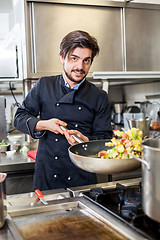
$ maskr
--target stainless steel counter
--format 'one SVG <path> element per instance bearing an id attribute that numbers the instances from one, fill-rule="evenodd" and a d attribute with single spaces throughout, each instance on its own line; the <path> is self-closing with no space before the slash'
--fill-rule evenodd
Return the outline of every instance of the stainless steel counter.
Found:
<path id="1" fill-rule="evenodd" d="M 24 207 L 22 208 L 27 209 L 32 206 L 43 206 L 39 200 L 37 200 L 37 198 L 34 192 L 28 192 L 30 193 L 26 193 L 11 195 L 7 196 L 7 212 L 9 213 L 13 211 L 13 209 L 19 208 Z M 15 234 L 16 230 L 17 229 L 14 229 L 11 223 L 11 218 L 9 214 L 7 214 L 6 221 L 4 226 L 1 230 L 0 228 L 0 240 L 18 240 L 21 238 L 14 237 L 13 234 Z M 71 197 L 70 196 L 70 193 L 63 189 L 59 189 L 55 190 L 52 190 L 43 192 L 44 196 L 47 202 L 48 201 L 62 199 Z"/>
<path id="2" fill-rule="evenodd" d="M 1 153 L 0 164 L 0 172 L 4 172 L 7 173 L 6 184 L 6 190 L 8 195 L 13 194 L 24 193 L 32 191 L 33 183 L 34 167 L 35 163 L 32 159 L 27 156 L 27 154 L 16 152 L 15 154 L 11 156 L 7 156 L 6 153 Z"/>
<path id="3" fill-rule="evenodd" d="M 17 152 L 11 156 L 7 156 L 6 153 L 1 153 L 0 160 L 0 171 L 3 172 L 7 172 L 20 171 L 34 169 L 34 165 L 35 165 L 34 161 L 30 158 L 28 157 L 26 153 L 21 153 Z"/>
<path id="4" fill-rule="evenodd" d="M 24 225 L 30 226 L 34 226 L 33 229 L 37 226 L 38 222 L 42 223 L 47 224 L 49 220 L 53 221 L 59 217 L 62 219 L 69 216 L 73 217 L 78 215 L 80 218 L 85 217 L 83 218 L 89 217 L 93 221 L 99 222 L 103 223 L 104 229 L 106 226 L 110 233 L 115 234 L 115 231 L 119 233 L 121 237 L 117 239 L 145 240 L 144 238 L 134 231 L 125 226 L 123 223 L 118 220 L 116 220 L 108 213 L 94 204 L 89 201 L 82 196 L 70 197 L 70 191 L 59 189 L 60 190 L 43 191 L 44 197 L 48 203 L 48 205 L 44 205 L 39 201 L 37 201 L 34 193 L 19 194 L 12 196 L 7 196 L 7 209 L 8 213 L 5 224 L 4 228 L 0 230 L 0 240 L 21 240 L 23 239 L 19 232 Z M 99 184 L 105 188 L 111 188 L 115 186 L 116 182 L 109 183 Z M 132 179 L 127 182 L 127 180 L 121 181 L 127 185 L 132 184 L 137 182 L 141 179 Z M 84 189 L 79 188 L 79 191 L 82 193 Z M 75 191 L 73 192 L 78 191 L 78 189 L 71 189 Z M 92 187 L 90 185 L 88 188 Z M 30 235 L 32 232 L 30 230 Z M 87 186 L 84 187 L 87 188 Z M 37 222 L 37 224 L 34 223 Z M 54 226 L 54 224 L 51 225 Z"/>

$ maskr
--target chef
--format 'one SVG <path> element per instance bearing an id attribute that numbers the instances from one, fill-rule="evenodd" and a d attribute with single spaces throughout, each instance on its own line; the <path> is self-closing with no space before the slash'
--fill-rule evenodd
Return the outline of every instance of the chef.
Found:
<path id="1" fill-rule="evenodd" d="M 97 183 L 96 175 L 80 169 L 73 164 L 70 159 L 68 153 L 69 146 L 77 143 L 71 134 L 75 134 L 86 142 L 95 139 L 103 139 L 112 137 L 112 133 L 108 99 L 107 94 L 104 90 L 99 90 L 96 86 L 86 80 L 86 76 L 89 70 L 94 58 L 99 52 L 99 47 L 96 39 L 86 32 L 77 30 L 67 34 L 63 39 L 60 45 L 60 59 L 63 65 L 63 71 L 62 75 L 44 77 L 40 78 L 32 88 L 15 114 L 14 125 L 18 130 L 30 135 L 33 139 L 39 139 L 38 149 L 36 158 L 34 180 L 34 189 L 47 190 L 52 189 L 73 187 Z M 69 130 L 63 132 L 59 125 L 66 126 Z"/>

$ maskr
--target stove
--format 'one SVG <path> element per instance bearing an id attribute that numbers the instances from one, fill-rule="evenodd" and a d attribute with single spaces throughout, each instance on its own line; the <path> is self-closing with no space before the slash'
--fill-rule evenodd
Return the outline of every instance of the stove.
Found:
<path id="1" fill-rule="evenodd" d="M 101 187 L 94 187 L 89 190 L 83 192 L 83 196 L 101 208 L 109 213 L 115 218 L 116 218 L 137 232 L 145 238 L 143 239 L 156 240 L 160 240 L 160 223 L 156 222 L 145 215 L 142 208 L 142 186 L 141 182 L 135 185 L 131 185 L 127 186 L 117 182 L 115 186 L 111 188 L 106 189 Z"/>

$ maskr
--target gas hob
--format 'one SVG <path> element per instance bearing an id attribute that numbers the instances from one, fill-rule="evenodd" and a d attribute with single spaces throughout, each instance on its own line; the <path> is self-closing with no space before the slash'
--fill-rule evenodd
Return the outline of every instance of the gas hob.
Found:
<path id="1" fill-rule="evenodd" d="M 109 214 L 115 219 L 117 219 L 117 223 L 122 222 L 127 228 L 131 229 L 140 235 L 143 239 L 156 240 L 160 240 L 160 223 L 157 222 L 151 219 L 144 214 L 142 206 L 142 195 L 143 187 L 141 183 L 141 179 L 136 179 L 138 180 L 126 181 L 127 180 L 121 181 L 117 181 L 109 184 L 100 184 L 93 186 L 89 189 L 80 189 L 80 194 L 93 203 L 99 207 L 104 210 Z M 72 194 L 77 194 L 79 189 L 72 189 Z"/>

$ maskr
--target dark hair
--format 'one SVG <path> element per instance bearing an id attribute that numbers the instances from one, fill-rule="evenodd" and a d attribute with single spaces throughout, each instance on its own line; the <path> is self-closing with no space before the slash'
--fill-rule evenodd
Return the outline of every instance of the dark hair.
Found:
<path id="1" fill-rule="evenodd" d="M 62 40 L 60 46 L 60 56 L 61 54 L 64 58 L 71 53 L 71 51 L 78 47 L 83 48 L 88 48 L 92 50 L 92 62 L 94 58 L 97 54 L 98 54 L 100 49 L 99 48 L 97 41 L 95 37 L 91 36 L 87 32 L 79 30 L 78 30 L 68 33 Z"/>

